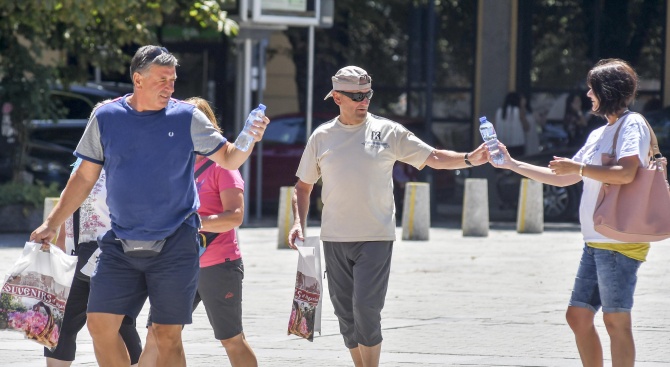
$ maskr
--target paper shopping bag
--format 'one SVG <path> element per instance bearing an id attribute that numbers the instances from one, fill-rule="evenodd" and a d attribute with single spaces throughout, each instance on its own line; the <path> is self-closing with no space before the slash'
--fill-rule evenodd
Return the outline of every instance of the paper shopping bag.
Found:
<path id="1" fill-rule="evenodd" d="M 293 334 L 299 336 L 313 342 L 314 332 L 321 332 L 321 303 L 322 289 L 320 245 L 320 241 L 318 237 L 307 237 L 304 242 L 296 240 L 299 255 L 296 278 L 294 296 L 288 327 L 288 334 Z"/>
<path id="2" fill-rule="evenodd" d="M 39 243 L 26 242 L 23 253 L 10 270 L 7 275 L 0 294 L 0 329 L 14 330 L 23 333 L 28 338 L 53 350 L 57 345 L 65 307 L 73 277 L 77 260 L 77 256 L 69 256 L 54 245 L 43 245 Z"/>

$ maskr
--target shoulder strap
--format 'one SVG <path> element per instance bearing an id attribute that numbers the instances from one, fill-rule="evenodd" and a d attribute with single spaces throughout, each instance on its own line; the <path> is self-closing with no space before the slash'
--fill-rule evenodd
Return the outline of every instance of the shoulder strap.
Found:
<path id="1" fill-rule="evenodd" d="M 646 123 L 650 133 L 651 140 L 650 141 L 650 153 L 652 157 L 657 158 L 661 158 L 662 156 L 659 149 L 658 144 L 657 138 L 653 129 L 648 122 L 645 117 L 641 114 L 640 115 Z"/>
<path id="2" fill-rule="evenodd" d="M 75 212 L 73 214 L 73 232 L 74 240 L 75 252 L 77 252 L 78 247 L 79 243 L 80 221 L 80 208 L 77 208 Z"/>
<path id="3" fill-rule="evenodd" d="M 650 146 L 648 155 L 655 158 L 661 158 L 662 156 L 658 147 L 658 143 L 657 138 L 653 129 L 643 115 L 639 113 L 635 113 L 641 116 L 646 123 L 650 133 Z M 617 129 L 615 134 L 613 143 L 612 154 L 615 155 L 619 132 L 623 125 L 623 121 Z"/>
<path id="4" fill-rule="evenodd" d="M 194 174 L 194 178 L 196 178 L 196 179 L 209 167 L 213 164 L 216 163 L 208 158 L 207 160 Z"/>

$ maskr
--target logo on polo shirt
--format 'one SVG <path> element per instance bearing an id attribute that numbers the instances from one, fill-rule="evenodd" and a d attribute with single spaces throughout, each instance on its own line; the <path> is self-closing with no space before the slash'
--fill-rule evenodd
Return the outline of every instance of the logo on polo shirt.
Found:
<path id="1" fill-rule="evenodd" d="M 370 136 L 371 140 L 363 143 L 365 146 L 369 146 L 371 147 L 376 146 L 386 148 L 390 146 L 386 143 L 382 142 L 381 133 L 381 131 L 371 131 L 371 135 Z"/>
<path id="2" fill-rule="evenodd" d="M 170 131 L 168 134 L 169 137 L 173 137 L 174 136 L 174 132 Z"/>

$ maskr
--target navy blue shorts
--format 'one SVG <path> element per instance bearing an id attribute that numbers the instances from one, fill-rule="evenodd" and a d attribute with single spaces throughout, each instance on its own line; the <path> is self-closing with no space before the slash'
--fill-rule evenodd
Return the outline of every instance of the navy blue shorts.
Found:
<path id="1" fill-rule="evenodd" d="M 217 340 L 225 340 L 236 336 L 243 332 L 242 323 L 242 283 L 244 276 L 244 269 L 241 257 L 240 259 L 201 268 L 198 287 L 192 307 L 193 312 L 202 301 Z M 146 328 L 153 324 L 151 311 L 148 316 Z"/>
<path id="2" fill-rule="evenodd" d="M 113 231 L 109 231 L 98 240 L 102 252 L 95 272 L 91 278 L 91 289 L 88 306 L 88 313 L 105 313 L 129 316 L 133 318 L 137 318 L 147 298 L 150 300 L 152 319 L 157 324 L 191 324 L 192 304 L 198 284 L 199 264 L 199 245 L 197 241 L 197 229 L 187 224 L 182 224 L 175 232 L 168 237 L 162 250 L 157 256 L 146 258 L 130 257 L 124 253 L 121 242 L 117 239 Z"/>

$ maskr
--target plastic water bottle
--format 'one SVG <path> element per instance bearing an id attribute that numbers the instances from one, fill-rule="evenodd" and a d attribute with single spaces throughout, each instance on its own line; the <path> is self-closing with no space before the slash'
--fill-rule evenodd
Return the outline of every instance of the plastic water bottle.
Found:
<path id="1" fill-rule="evenodd" d="M 244 127 L 242 131 L 235 141 L 234 144 L 237 149 L 246 152 L 254 141 L 253 134 L 250 130 L 251 127 L 256 120 L 261 120 L 265 113 L 266 106 L 260 103 L 259 106 L 250 112 L 250 113 L 246 120 Z"/>
<path id="2" fill-rule="evenodd" d="M 498 146 L 498 142 L 497 135 L 494 128 L 493 124 L 487 120 L 485 116 L 483 116 L 479 119 L 480 121 L 480 127 L 479 129 L 482 137 L 486 144 L 493 161 L 495 164 L 500 165 L 504 163 L 504 157 L 503 153 L 499 150 Z"/>

